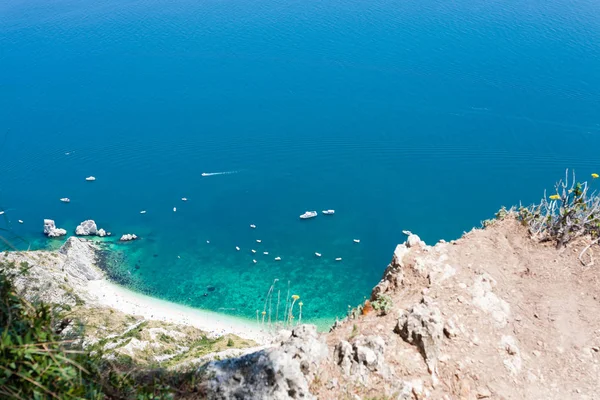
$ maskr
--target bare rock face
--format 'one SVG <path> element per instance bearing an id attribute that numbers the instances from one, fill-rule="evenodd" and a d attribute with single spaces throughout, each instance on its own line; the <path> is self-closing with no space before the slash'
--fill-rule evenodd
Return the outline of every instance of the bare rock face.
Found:
<path id="1" fill-rule="evenodd" d="M 55 224 L 55 221 L 50 219 L 44 219 L 44 234 L 49 237 L 58 237 L 66 235 L 67 231 L 65 229 L 57 228 Z"/>
<path id="2" fill-rule="evenodd" d="M 75 234 L 81 236 L 86 236 L 97 235 L 98 231 L 95 221 L 91 220 L 86 220 L 81 223 L 81 224 L 77 226 Z"/>
<path id="3" fill-rule="evenodd" d="M 209 379 L 204 385 L 208 399 L 272 399 L 276 400 L 291 399 L 315 399 L 308 389 L 317 371 L 318 366 L 321 360 L 327 357 L 328 352 L 326 344 L 319 339 L 315 326 L 309 325 L 301 325 L 293 330 L 291 336 L 278 346 L 252 353 L 239 358 L 210 362 L 206 367 L 206 372 Z"/>
<path id="4" fill-rule="evenodd" d="M 354 340 L 352 344 L 344 340 L 340 341 L 334 350 L 334 360 L 341 368 L 344 374 L 353 377 L 363 384 L 368 384 L 370 373 L 377 373 L 385 378 L 389 377 L 390 371 L 389 367 L 385 362 L 384 354 L 385 346 L 384 340 L 379 336 L 366 336 L 360 335 Z"/>
<path id="5" fill-rule="evenodd" d="M 65 255 L 66 259 L 63 268 L 70 274 L 77 277 L 82 277 L 88 280 L 95 280 L 102 279 L 103 276 L 100 270 L 94 266 L 96 259 L 95 249 L 92 244 L 88 241 L 74 237 L 70 237 L 60 249 L 58 253 Z"/>
<path id="6" fill-rule="evenodd" d="M 442 340 L 444 325 L 441 313 L 437 307 L 430 305 L 428 301 L 424 301 L 411 308 L 408 312 L 403 311 L 399 317 L 395 331 L 407 342 L 416 346 L 424 357 L 430 372 L 435 373 L 439 351 L 439 347 Z"/>

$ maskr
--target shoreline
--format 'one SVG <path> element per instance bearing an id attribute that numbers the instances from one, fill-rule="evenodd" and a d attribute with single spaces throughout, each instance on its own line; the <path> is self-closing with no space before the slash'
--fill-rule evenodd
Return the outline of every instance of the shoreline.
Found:
<path id="1" fill-rule="evenodd" d="M 262 345 L 269 344 L 275 333 L 264 329 L 249 321 L 228 315 L 210 311 L 193 308 L 139 293 L 104 279 L 88 281 L 88 291 L 97 297 L 97 305 L 110 307 L 125 313 L 142 317 L 147 319 L 192 326 L 207 332 L 211 336 L 222 336 L 228 334 L 233 334 L 246 339 L 250 339 Z"/>

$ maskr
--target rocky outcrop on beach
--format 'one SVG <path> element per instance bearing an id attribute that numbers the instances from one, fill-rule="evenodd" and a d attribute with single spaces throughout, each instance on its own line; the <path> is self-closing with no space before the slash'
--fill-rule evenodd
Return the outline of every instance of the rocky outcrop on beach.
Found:
<path id="1" fill-rule="evenodd" d="M 134 234 L 125 234 L 121 236 L 120 241 L 130 241 L 138 239 L 138 238 L 139 237 Z"/>
<path id="2" fill-rule="evenodd" d="M 27 274 L 17 274 L 15 282 L 16 286 L 27 299 L 43 301 L 50 304 L 62 304 L 73 306 L 83 301 L 95 301 L 95 295 L 88 290 L 88 281 L 103 279 L 104 274 L 96 265 L 97 256 L 96 254 L 97 248 L 92 242 L 76 237 L 70 237 L 58 251 L 50 252 L 43 251 L 21 252 L 12 252 L 5 256 L 7 261 L 12 261 L 19 265 L 27 265 Z"/>
<path id="3" fill-rule="evenodd" d="M 65 229 L 57 228 L 55 224 L 55 221 L 50 219 L 44 219 L 44 229 L 43 231 L 46 236 L 51 237 L 58 237 L 66 235 L 67 231 Z"/>

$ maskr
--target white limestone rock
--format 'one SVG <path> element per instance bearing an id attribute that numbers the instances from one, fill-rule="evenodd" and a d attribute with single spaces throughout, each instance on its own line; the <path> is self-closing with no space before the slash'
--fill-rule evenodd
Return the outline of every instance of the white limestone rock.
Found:
<path id="1" fill-rule="evenodd" d="M 98 229 L 97 234 L 97 236 L 102 237 L 108 236 L 107 235 L 107 234 L 105 230 L 103 229 Z"/>
<path id="2" fill-rule="evenodd" d="M 213 400 L 239 399 L 256 400 L 260 399 L 285 400 L 292 398 L 309 400 L 315 398 L 309 391 L 310 384 L 318 372 L 319 363 L 328 355 L 327 346 L 317 333 L 315 326 L 307 325 L 301 325 L 294 329 L 289 339 L 277 346 L 246 355 L 238 358 L 209 362 L 205 368 L 206 376 L 210 377 L 205 384 L 206 398 Z"/>
<path id="3" fill-rule="evenodd" d="M 125 234 L 121 236 L 120 240 L 123 241 L 130 241 L 138 239 L 138 237 L 134 234 Z"/>
<path id="4" fill-rule="evenodd" d="M 44 234 L 49 237 L 58 237 L 66 235 L 67 231 L 65 229 L 57 228 L 55 224 L 55 221 L 50 219 L 44 219 Z"/>
<path id="5" fill-rule="evenodd" d="M 95 221 L 91 220 L 86 220 L 81 223 L 81 224 L 77 226 L 75 234 L 81 236 L 86 236 L 97 235 L 98 231 Z"/>

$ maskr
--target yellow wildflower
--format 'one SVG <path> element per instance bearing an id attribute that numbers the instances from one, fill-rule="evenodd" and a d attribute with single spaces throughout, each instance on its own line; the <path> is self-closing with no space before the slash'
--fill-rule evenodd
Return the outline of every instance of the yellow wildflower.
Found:
<path id="1" fill-rule="evenodd" d="M 592 173 L 591 176 L 593 176 L 591 177 L 595 179 L 600 177 L 600 175 L 596 173 Z"/>
<path id="2" fill-rule="evenodd" d="M 298 295 L 292 295 L 292 299 L 295 300 L 297 300 L 301 297 Z"/>
<path id="3" fill-rule="evenodd" d="M 550 199 L 553 200 L 558 200 L 560 199 L 560 195 L 556 194 L 554 195 L 549 196 Z"/>
<path id="4" fill-rule="evenodd" d="M 299 302 L 299 306 L 302 307 L 303 306 L 303 302 L 301 302 L 303 301 Z"/>
<path id="5" fill-rule="evenodd" d="M 266 311 L 264 311 L 260 314 L 265 315 L 266 315 Z"/>

